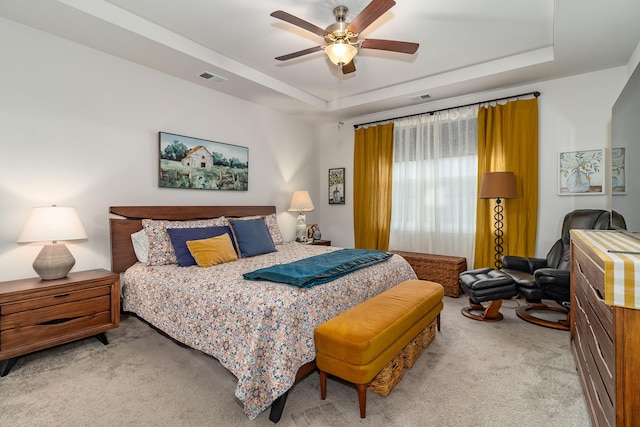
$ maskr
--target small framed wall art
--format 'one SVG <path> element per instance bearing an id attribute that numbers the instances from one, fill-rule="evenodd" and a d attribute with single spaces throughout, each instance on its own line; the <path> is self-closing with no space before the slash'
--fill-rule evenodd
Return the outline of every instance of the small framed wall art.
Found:
<path id="1" fill-rule="evenodd" d="M 614 195 L 627 193 L 626 182 L 626 147 L 615 147 L 611 149 L 611 164 L 612 168 L 611 173 L 611 184 L 612 194 Z"/>
<path id="2" fill-rule="evenodd" d="M 330 168 L 328 176 L 328 192 L 329 204 L 345 204 L 345 168 Z"/>
<path id="3" fill-rule="evenodd" d="M 173 188 L 248 191 L 248 148 L 239 146 L 163 132 L 159 132 L 159 187 Z"/>
<path id="4" fill-rule="evenodd" d="M 605 193 L 604 178 L 604 149 L 593 149 L 591 150 L 584 150 L 564 152 L 559 153 L 559 186 L 558 195 L 601 195 Z"/>

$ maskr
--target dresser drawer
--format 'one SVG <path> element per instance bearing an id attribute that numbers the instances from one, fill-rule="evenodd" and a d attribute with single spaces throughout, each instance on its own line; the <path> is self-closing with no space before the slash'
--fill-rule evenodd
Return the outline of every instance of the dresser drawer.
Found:
<path id="1" fill-rule="evenodd" d="M 615 358 L 613 341 L 609 339 L 605 332 L 602 330 L 599 324 L 594 324 L 591 317 L 588 312 L 588 304 L 586 304 L 577 297 L 575 300 L 574 315 L 576 334 L 579 339 L 578 343 L 583 353 L 583 357 L 588 367 L 589 372 L 591 376 L 591 380 L 598 391 L 599 400 L 604 402 L 605 398 L 613 402 L 615 400 L 610 397 L 615 395 Z"/>
<path id="2" fill-rule="evenodd" d="M 578 325 L 584 341 L 588 346 L 593 356 L 599 373 L 607 387 L 613 389 L 615 382 L 615 354 L 613 338 L 609 335 L 613 329 L 613 322 L 608 324 L 606 317 L 601 318 L 597 317 L 604 311 L 610 310 L 611 320 L 613 316 L 612 308 L 608 306 L 594 297 L 595 292 L 590 288 L 582 286 L 576 286 L 575 293 L 575 303 L 576 307 L 571 308 L 575 310 L 574 317 L 576 324 Z"/>
<path id="3" fill-rule="evenodd" d="M 595 426 L 613 426 L 612 422 L 615 418 L 615 396 L 611 394 L 603 382 L 595 366 L 593 355 L 584 339 L 585 333 L 582 329 L 582 324 L 579 320 L 572 327 L 576 333 L 576 337 L 571 344 L 581 382 L 590 414 Z"/>
<path id="4" fill-rule="evenodd" d="M 576 284 L 574 289 L 575 297 L 580 303 L 586 315 L 596 332 L 604 337 L 609 341 L 613 341 L 614 312 L 612 307 L 605 303 L 603 298 L 594 287 L 592 287 L 587 279 L 581 276 L 581 273 L 577 270 L 575 280 Z"/>
<path id="5" fill-rule="evenodd" d="M 581 273 L 576 276 L 586 281 L 601 295 L 605 295 L 604 278 L 604 272 L 602 269 L 581 247 L 574 245 L 573 247 L 574 261 L 573 261 L 576 268 L 575 273 L 579 272 Z"/>

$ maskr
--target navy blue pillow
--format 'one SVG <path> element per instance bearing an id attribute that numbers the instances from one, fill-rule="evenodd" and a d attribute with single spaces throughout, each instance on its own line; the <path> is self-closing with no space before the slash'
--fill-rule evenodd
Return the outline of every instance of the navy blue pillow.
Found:
<path id="1" fill-rule="evenodd" d="M 249 220 L 229 220 L 242 258 L 255 256 L 276 251 L 274 243 L 264 219 L 264 218 Z"/>
<path id="2" fill-rule="evenodd" d="M 196 261 L 192 256 L 186 244 L 187 241 L 204 239 L 219 236 L 223 234 L 228 234 L 237 253 L 236 246 L 230 227 L 226 226 L 214 226 L 212 227 L 182 228 L 168 228 L 167 231 L 171 240 L 179 265 L 183 267 L 197 265 Z"/>

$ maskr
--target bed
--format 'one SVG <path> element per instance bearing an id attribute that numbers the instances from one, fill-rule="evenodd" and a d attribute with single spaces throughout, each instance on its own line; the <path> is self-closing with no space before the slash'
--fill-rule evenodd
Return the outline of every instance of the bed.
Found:
<path id="1" fill-rule="evenodd" d="M 395 255 L 383 262 L 359 270 L 327 283 L 309 288 L 300 288 L 280 283 L 245 280 L 242 274 L 276 264 L 282 264 L 340 249 L 333 247 L 276 241 L 275 251 L 206 268 L 196 266 L 182 267 L 176 264 L 160 265 L 139 262 L 133 247 L 131 235 L 143 229 L 143 221 L 156 220 L 181 221 L 217 218 L 275 217 L 275 206 L 121 206 L 110 208 L 110 230 L 112 271 L 122 273 L 122 310 L 134 314 L 179 342 L 213 356 L 238 379 L 234 395 L 242 402 L 245 414 L 252 419 L 271 406 L 270 420 L 277 422 L 282 412 L 288 391 L 294 383 L 315 369 L 315 351 L 313 333 L 316 326 L 402 281 L 416 278 L 412 268 L 402 257 Z"/>

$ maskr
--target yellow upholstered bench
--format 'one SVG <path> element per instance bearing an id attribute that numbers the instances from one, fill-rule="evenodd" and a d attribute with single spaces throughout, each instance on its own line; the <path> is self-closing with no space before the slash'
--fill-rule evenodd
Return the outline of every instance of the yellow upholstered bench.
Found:
<path id="1" fill-rule="evenodd" d="M 390 362 L 413 340 L 436 319 L 439 328 L 440 313 L 443 307 L 444 288 L 440 284 L 421 280 L 410 280 L 401 283 L 379 294 L 348 311 L 318 326 L 315 331 L 316 361 L 320 374 L 321 398 L 326 399 L 326 385 L 327 373 L 353 383 L 357 385 L 361 419 L 366 417 L 366 396 L 367 386 L 385 366 Z"/>

